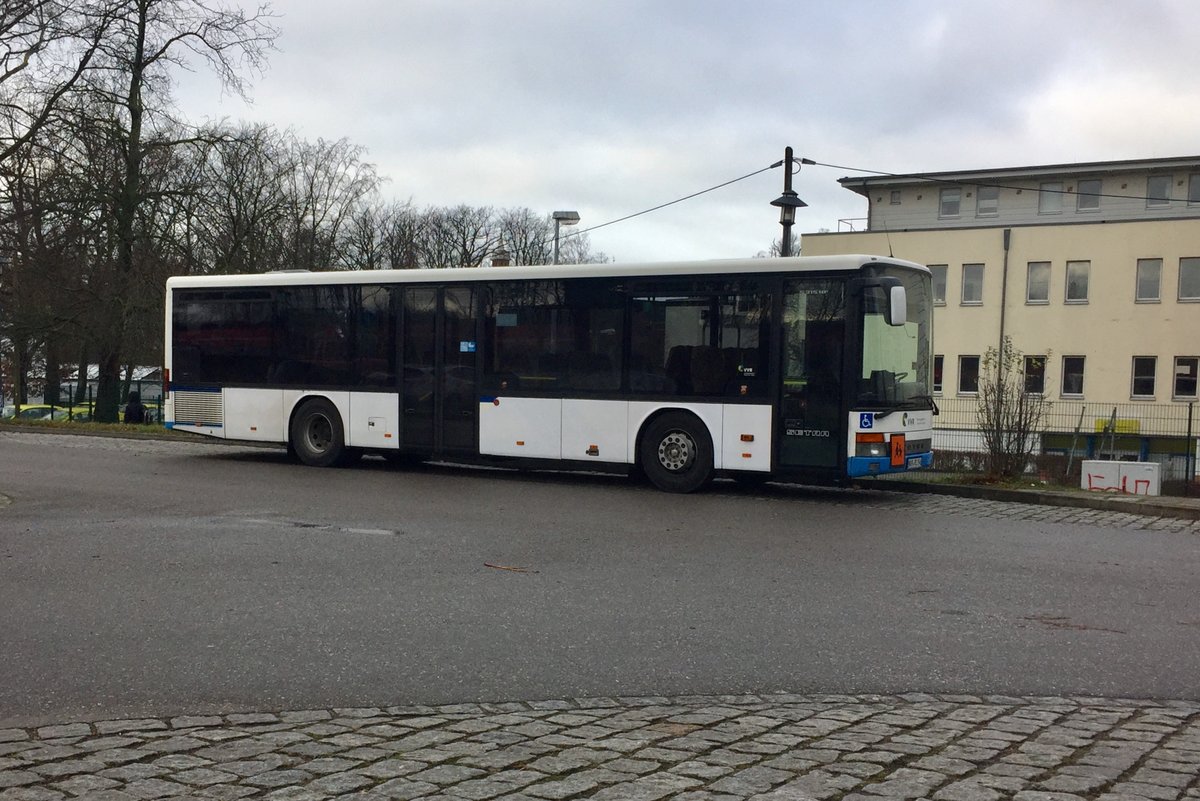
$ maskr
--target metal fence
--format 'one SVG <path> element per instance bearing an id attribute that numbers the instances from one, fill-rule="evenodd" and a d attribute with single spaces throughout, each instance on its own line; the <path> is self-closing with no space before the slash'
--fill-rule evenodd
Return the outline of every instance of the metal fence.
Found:
<path id="1" fill-rule="evenodd" d="M 92 422 L 95 405 L 94 388 L 90 383 L 84 390 L 84 397 L 82 401 L 61 400 L 56 403 L 45 403 L 41 398 L 31 397 L 29 401 L 22 404 L 19 412 L 14 403 L 8 402 L 0 403 L 0 417 L 34 421 L 47 420 L 77 422 Z M 160 391 L 161 383 L 135 380 L 129 383 L 129 390 L 139 392 L 142 402 L 145 407 L 147 423 L 161 423 L 163 419 L 162 409 L 163 401 Z M 122 421 L 127 394 L 123 396 L 118 408 L 118 417 Z"/>
<path id="2" fill-rule="evenodd" d="M 1070 481 L 1083 459 L 1101 459 L 1160 463 L 1164 481 L 1186 481 L 1197 476 L 1200 429 L 1200 409 L 1195 402 L 1171 404 L 1111 403 L 1074 401 L 1054 401 L 1046 407 L 1039 430 L 1030 443 L 1035 457 L 1029 468 L 1050 479 Z M 940 414 L 934 418 L 935 469 L 969 472 L 982 471 L 985 448 L 977 417 L 978 402 L 977 398 L 947 398 L 938 400 Z"/>

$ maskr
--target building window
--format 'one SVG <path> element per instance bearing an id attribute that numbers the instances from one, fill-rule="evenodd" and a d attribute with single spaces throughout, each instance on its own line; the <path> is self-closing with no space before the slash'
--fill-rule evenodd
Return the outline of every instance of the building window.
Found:
<path id="1" fill-rule="evenodd" d="M 980 356 L 959 356 L 959 374 L 958 393 L 963 394 L 978 394 Z"/>
<path id="2" fill-rule="evenodd" d="M 1200 365 L 1200 357 L 1189 356 L 1187 357 L 1176 357 L 1175 361 L 1173 397 L 1178 400 L 1197 400 L 1198 372 Z"/>
<path id="3" fill-rule="evenodd" d="M 1137 264 L 1135 301 L 1140 302 L 1159 302 L 1161 297 L 1161 281 L 1162 259 L 1138 259 Z"/>
<path id="4" fill-rule="evenodd" d="M 1039 199 L 1039 214 L 1057 214 L 1062 212 L 1063 202 L 1062 203 L 1063 191 L 1063 186 L 1062 182 L 1049 182 L 1040 184 Z"/>
<path id="5" fill-rule="evenodd" d="M 943 390 L 943 377 L 944 355 L 935 355 L 933 367 L 933 392 L 936 394 L 941 394 Z"/>
<path id="6" fill-rule="evenodd" d="M 1024 376 L 1025 392 L 1031 394 L 1044 394 L 1044 387 L 1046 360 L 1046 356 L 1024 356 Z"/>
<path id="7" fill-rule="evenodd" d="M 961 194 L 961 188 L 943 188 L 940 193 L 940 202 L 939 217 L 944 218 L 956 218 L 960 216 Z"/>
<path id="8" fill-rule="evenodd" d="M 1086 303 L 1088 299 L 1088 290 L 1090 266 L 1090 261 L 1069 261 L 1066 265 L 1066 287 L 1065 302 L 1070 303 Z"/>
<path id="9" fill-rule="evenodd" d="M 1179 301 L 1200 301 L 1200 257 L 1180 258 L 1178 297 Z"/>
<path id="10" fill-rule="evenodd" d="M 1061 394 L 1065 396 L 1082 397 L 1084 392 L 1084 378 L 1085 356 L 1064 356 L 1062 363 L 1062 383 Z"/>
<path id="11" fill-rule="evenodd" d="M 1161 208 L 1169 205 L 1172 176 L 1168 175 L 1155 175 L 1149 177 L 1147 183 L 1147 193 L 1146 204 L 1147 208 Z"/>
<path id="12" fill-rule="evenodd" d="M 933 296 L 935 305 L 945 305 L 946 301 L 947 279 L 948 265 L 929 265 L 932 275 Z"/>
<path id="13" fill-rule="evenodd" d="M 1200 173 L 1190 175 L 1189 179 L 1188 196 L 1188 205 L 1200 205 Z"/>
<path id="14" fill-rule="evenodd" d="M 890 205 L 901 205 L 901 190 L 891 190 L 890 195 Z"/>
<path id="15" fill-rule="evenodd" d="M 982 304 L 983 290 L 983 278 L 984 264 L 964 264 L 962 268 L 962 289 L 961 302 L 965 305 L 977 305 Z"/>
<path id="16" fill-rule="evenodd" d="M 1027 303 L 1034 304 L 1043 304 L 1048 303 L 1049 297 L 1051 262 L 1029 262 L 1027 276 Z"/>
<path id="17" fill-rule="evenodd" d="M 1148 356 L 1137 356 L 1133 358 L 1132 383 L 1132 397 L 1153 399 L 1155 395 L 1155 385 L 1156 357 Z"/>
<path id="18" fill-rule="evenodd" d="M 998 216 L 998 211 L 999 187 L 993 186 L 979 186 L 977 189 L 977 201 L 976 214 L 981 217 L 988 216 Z"/>
<path id="19" fill-rule="evenodd" d="M 1078 181 L 1077 194 L 1077 211 L 1082 212 L 1098 211 L 1100 207 L 1100 196 L 1102 189 L 1102 179 L 1086 179 Z"/>

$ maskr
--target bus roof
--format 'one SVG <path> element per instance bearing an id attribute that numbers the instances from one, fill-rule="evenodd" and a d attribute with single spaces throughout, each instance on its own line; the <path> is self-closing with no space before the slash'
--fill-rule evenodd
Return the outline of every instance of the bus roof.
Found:
<path id="1" fill-rule="evenodd" d="M 267 273 L 206 276 L 179 276 L 168 278 L 167 289 L 291 285 L 380 283 L 442 283 L 460 281 L 526 280 L 535 279 L 674 276 L 833 271 L 854 271 L 869 263 L 881 263 L 928 271 L 923 265 L 889 257 L 856 254 L 806 257 L 734 259 L 616 264 L 586 264 L 395 270 L 284 271 Z"/>

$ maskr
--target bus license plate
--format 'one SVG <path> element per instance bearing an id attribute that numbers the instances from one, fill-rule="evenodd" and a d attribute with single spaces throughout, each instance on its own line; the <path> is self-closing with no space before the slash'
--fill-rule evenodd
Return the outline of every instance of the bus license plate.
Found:
<path id="1" fill-rule="evenodd" d="M 920 456 L 908 458 L 907 462 L 907 466 L 909 469 L 916 468 L 920 468 L 922 465 L 922 461 Z"/>

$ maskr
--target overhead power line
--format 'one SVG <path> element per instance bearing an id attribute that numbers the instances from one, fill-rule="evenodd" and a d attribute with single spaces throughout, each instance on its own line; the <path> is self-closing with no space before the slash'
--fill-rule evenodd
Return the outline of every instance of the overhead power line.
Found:
<path id="1" fill-rule="evenodd" d="M 757 175 L 780 166 L 784 162 L 780 161 L 775 163 L 741 176 L 713 186 L 661 204 L 599 224 L 570 232 L 561 236 L 560 240 L 576 236 L 606 227 L 657 211 L 683 202 L 717 190 Z"/>
<path id="2" fill-rule="evenodd" d="M 1000 183 L 972 181 L 941 177 L 936 174 L 906 174 L 820 162 L 806 157 L 795 157 L 794 162 L 798 165 L 809 165 L 886 177 L 923 181 L 933 184 L 945 184 L 1015 190 L 1025 190 L 1077 196 L 1079 191 L 1044 189 L 1040 187 L 1022 186 Z M 783 165 L 785 161 L 779 160 L 767 166 L 738 177 L 649 208 L 592 226 L 564 233 L 560 238 L 565 239 L 587 233 L 648 214 L 686 201 L 734 184 Z M 1188 203 L 1196 201 L 1186 198 L 1153 198 L 1147 195 L 1120 194 L 1107 192 L 1096 193 L 1086 192 L 1087 197 L 1097 197 L 1146 201 L 1154 200 L 1169 203 Z M 1087 176 L 1080 176 L 1075 180 L 1088 180 Z M 554 240 L 548 240 L 545 245 Z"/>

